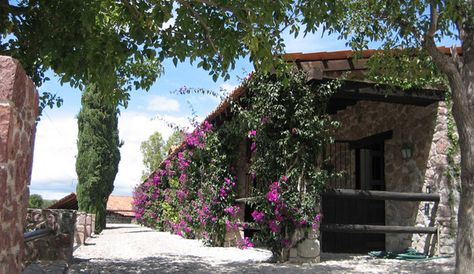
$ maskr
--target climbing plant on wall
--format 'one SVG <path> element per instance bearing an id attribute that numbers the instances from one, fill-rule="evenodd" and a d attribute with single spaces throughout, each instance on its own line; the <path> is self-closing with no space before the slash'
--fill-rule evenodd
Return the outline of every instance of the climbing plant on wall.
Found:
<path id="1" fill-rule="evenodd" d="M 297 228 L 317 225 L 320 221 L 319 208 L 319 195 L 328 180 L 334 175 L 324 168 L 325 164 L 324 152 L 327 144 L 331 142 L 331 135 L 338 123 L 331 120 L 326 112 L 326 108 L 329 97 L 339 86 L 337 80 L 312 86 L 307 84 L 307 74 L 289 68 L 276 79 L 274 75 L 257 73 L 248 78 L 244 84 L 248 89 L 248 96 L 243 97 L 241 105 L 249 106 L 239 111 L 239 120 L 245 123 L 251 143 L 252 158 L 251 173 L 254 178 L 255 192 L 257 199 L 254 203 L 256 209 L 252 214 L 260 229 L 257 238 L 271 248 L 277 260 L 284 260 L 288 250 L 297 243 L 291 241 Z"/>
<path id="2" fill-rule="evenodd" d="M 201 237 L 210 245 L 219 246 L 223 244 L 226 231 L 248 226 L 236 218 L 241 208 L 235 203 L 237 174 L 236 168 L 239 155 L 239 145 L 246 141 L 249 145 L 251 167 L 249 171 L 253 180 L 255 198 L 250 203 L 255 209 L 251 214 L 255 225 L 261 229 L 254 239 L 269 247 L 277 260 L 285 260 L 289 249 L 297 243 L 292 241 L 292 234 L 301 228 L 305 229 L 318 226 L 321 217 L 318 206 L 319 194 L 324 188 L 325 182 L 335 175 L 324 168 L 324 151 L 338 122 L 331 121 L 326 112 L 327 99 L 338 86 L 337 82 L 320 83 L 314 86 L 308 85 L 306 74 L 286 67 L 277 75 L 256 73 L 248 77 L 243 84 L 247 91 L 245 95 L 232 102 L 232 117 L 221 125 L 215 126 L 205 121 L 186 137 L 184 148 L 163 162 L 162 169 L 157 170 L 144 184 L 137 186 L 135 193 L 136 218 L 140 223 L 157 228 L 164 228 L 188 238 Z M 238 244 L 243 248 L 253 246 L 252 240 L 245 238 Z"/>

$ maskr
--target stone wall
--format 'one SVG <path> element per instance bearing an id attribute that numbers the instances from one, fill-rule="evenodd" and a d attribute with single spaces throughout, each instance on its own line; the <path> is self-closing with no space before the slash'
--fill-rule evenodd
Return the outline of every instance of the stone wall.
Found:
<path id="1" fill-rule="evenodd" d="M 23 233 L 29 193 L 28 188 L 31 176 L 35 130 L 35 123 L 38 113 L 38 95 L 33 83 L 27 76 L 19 62 L 9 57 L 0 56 L 0 196 L 0 273 L 18 273 L 22 270 L 23 252 L 24 248 Z"/>
<path id="2" fill-rule="evenodd" d="M 92 233 L 94 232 L 95 224 L 95 214 L 88 213 L 82 212 L 78 212 L 77 215 L 77 220 L 75 224 L 74 235 L 74 240 L 75 244 L 80 245 L 84 244 L 86 242 L 87 238 L 91 237 Z"/>
<path id="3" fill-rule="evenodd" d="M 38 260 L 46 260 L 50 261 L 63 260 L 71 264 L 72 260 L 74 237 L 74 232 L 76 220 L 76 210 L 52 209 L 28 209 L 27 218 L 26 217 L 27 222 L 25 228 L 28 231 L 43 228 L 50 228 L 54 230 L 54 234 L 49 236 L 32 241 L 26 243 L 25 256 L 25 262 L 30 262 Z"/>
<path id="4" fill-rule="evenodd" d="M 132 223 L 132 221 L 133 217 L 129 216 L 123 216 L 123 215 L 112 212 L 107 212 L 106 218 L 106 222 L 107 224 L 112 223 L 117 223 L 128 224 Z"/>
<path id="5" fill-rule="evenodd" d="M 440 225 L 440 253 L 445 254 L 452 254 L 454 250 L 454 238 L 453 227 L 456 223 L 456 192 L 450 186 L 445 174 L 447 163 L 446 155 L 449 144 L 446 121 L 447 110 L 443 102 L 423 107 L 377 102 L 360 101 L 355 105 L 338 112 L 333 118 L 341 122 L 341 126 L 336 133 L 336 140 L 356 140 L 383 132 L 393 130 L 393 137 L 385 142 L 384 148 L 385 166 L 385 182 L 387 191 L 412 192 L 434 192 L 440 194 L 441 200 L 439 204 L 420 202 L 385 201 L 386 214 L 386 225 L 417 226 Z M 411 246 L 421 251 L 435 253 L 436 235 L 386 234 L 386 250 L 399 251 Z M 401 149 L 404 143 L 411 144 L 413 153 L 411 158 L 406 160 L 402 158 Z"/>

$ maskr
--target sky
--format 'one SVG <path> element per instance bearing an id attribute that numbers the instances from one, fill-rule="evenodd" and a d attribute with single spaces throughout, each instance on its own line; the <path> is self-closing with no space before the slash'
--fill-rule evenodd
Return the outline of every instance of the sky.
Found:
<path id="1" fill-rule="evenodd" d="M 246 59 L 237 60 L 236 68 L 231 73 L 231 79 L 225 82 L 221 78 L 215 83 L 206 71 L 186 63 L 178 63 L 176 68 L 169 59 L 164 62 L 164 73 L 148 91 L 141 90 L 133 91 L 127 109 L 120 108 L 119 125 L 119 135 L 124 144 L 120 149 L 121 157 L 118 173 L 115 180 L 113 195 L 131 195 L 134 187 L 138 184 L 144 167 L 140 150 L 140 144 L 156 131 L 160 132 L 165 140 L 171 135 L 172 130 L 166 123 L 172 123 L 184 127 L 189 126 L 193 108 L 201 119 L 207 116 L 218 104 L 221 99 L 208 95 L 179 95 L 172 92 L 184 86 L 195 88 L 203 88 L 215 91 L 229 92 L 238 86 L 240 80 L 253 70 L 253 65 Z M 75 170 L 75 162 L 77 151 L 77 121 L 76 117 L 80 109 L 80 90 L 71 88 L 68 84 L 60 85 L 59 78 L 49 71 L 47 76 L 51 79 L 38 89 L 39 93 L 46 91 L 56 93 L 65 100 L 61 108 L 45 109 L 37 128 L 30 193 L 40 194 L 44 199 L 58 199 L 76 190 L 77 176 Z M 340 50 L 346 49 L 345 43 L 334 39 L 321 39 L 319 34 L 295 38 L 286 33 L 285 38 L 287 52 L 308 52 Z"/>
<path id="2" fill-rule="evenodd" d="M 171 92 L 185 86 L 195 88 L 203 88 L 217 91 L 221 89 L 229 92 L 238 86 L 240 80 L 253 70 L 252 64 L 246 58 L 237 62 L 235 70 L 231 72 L 231 79 L 225 82 L 221 78 L 214 82 L 208 72 L 186 63 L 179 63 L 176 68 L 169 59 L 164 62 L 164 73 L 148 91 L 141 90 L 133 91 L 127 109 L 120 108 L 121 113 L 119 117 L 119 135 L 124 144 L 120 149 L 121 155 L 119 170 L 114 183 L 113 195 L 132 195 L 133 188 L 140 183 L 140 178 L 144 167 L 140 150 L 140 144 L 156 131 L 160 132 L 165 140 L 170 136 L 172 130 L 166 123 L 172 123 L 183 127 L 190 126 L 189 120 L 193 108 L 201 119 L 207 116 L 219 103 L 219 99 L 208 95 L 178 95 Z M 80 91 L 72 88 L 67 84 L 59 85 L 59 79 L 50 71 L 47 76 L 52 79 L 38 89 L 39 92 L 48 91 L 56 93 L 65 100 L 61 108 L 45 109 L 37 128 L 30 193 L 40 194 L 44 199 L 59 199 L 75 190 L 77 183 L 77 176 L 75 170 L 75 157 L 77 153 L 77 121 L 76 117 L 80 109 Z M 321 38 L 321 34 L 316 34 L 295 38 L 285 33 L 286 52 L 308 52 L 331 51 L 347 49 L 345 42 L 332 37 Z"/>

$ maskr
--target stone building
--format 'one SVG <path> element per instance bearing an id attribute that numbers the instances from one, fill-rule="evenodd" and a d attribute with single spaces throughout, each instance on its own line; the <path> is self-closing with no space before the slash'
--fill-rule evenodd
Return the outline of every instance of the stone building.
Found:
<path id="1" fill-rule="evenodd" d="M 404 90 L 383 86 L 367 80 L 367 60 L 377 51 L 367 50 L 359 53 L 356 59 L 354 52 L 348 51 L 288 54 L 283 57 L 307 72 L 309 85 L 317 85 L 343 76 L 342 85 L 329 101 L 328 110 L 331 117 L 341 123 L 335 134 L 335 142 L 328 147 L 332 168 L 343 173 L 343 177 L 330 181 L 328 187 L 332 190 L 322 196 L 321 210 L 324 217 L 319 237 L 322 252 L 332 252 L 359 253 L 374 250 L 401 251 L 411 247 L 428 254 L 454 254 L 458 199 L 457 183 L 447 177 L 448 159 L 448 150 L 452 144 L 448 136 L 448 109 L 445 101 L 445 91 L 433 89 Z M 251 196 L 250 177 L 248 173 L 248 149 L 243 141 L 239 152 L 241 161 L 237 164 L 238 196 L 244 198 Z M 230 97 L 208 116 L 207 120 L 217 125 L 229 118 L 230 100 L 245 94 L 245 88 L 239 87 L 231 93 Z M 227 245 L 231 245 L 252 231 L 227 231 Z M 245 222 L 251 221 L 250 211 L 242 202 L 239 219 Z M 439 49 L 449 54 L 447 47 Z"/>
<path id="2" fill-rule="evenodd" d="M 133 203 L 133 197 L 129 196 L 110 195 L 107 204 L 107 215 L 106 217 L 107 223 L 131 223 L 134 216 L 132 201 Z"/>

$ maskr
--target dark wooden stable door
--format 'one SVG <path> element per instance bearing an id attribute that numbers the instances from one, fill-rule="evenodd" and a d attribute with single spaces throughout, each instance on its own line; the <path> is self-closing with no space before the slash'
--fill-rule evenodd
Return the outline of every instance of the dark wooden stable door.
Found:
<path id="1" fill-rule="evenodd" d="M 323 224 L 360 224 L 381 225 L 385 224 L 385 201 L 356 199 L 344 197 L 331 197 L 323 195 L 322 203 L 323 219 Z M 356 159 L 356 189 L 369 190 L 385 190 L 384 169 L 384 153 L 383 149 L 384 145 L 383 141 L 365 145 L 355 149 Z M 322 232 L 322 248 L 323 252 L 347 253 L 364 253 L 374 250 L 385 250 L 385 234 L 368 234 L 333 232 Z"/>

